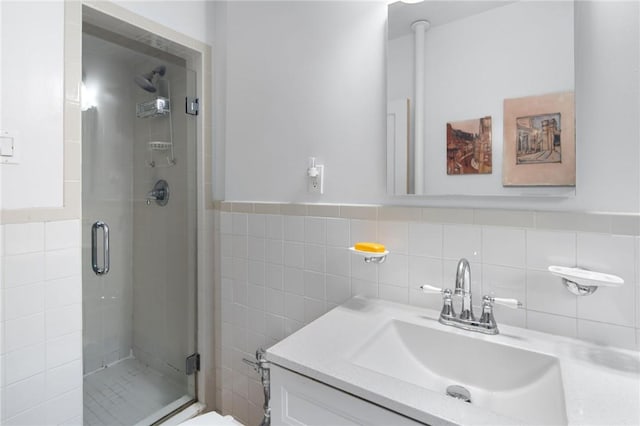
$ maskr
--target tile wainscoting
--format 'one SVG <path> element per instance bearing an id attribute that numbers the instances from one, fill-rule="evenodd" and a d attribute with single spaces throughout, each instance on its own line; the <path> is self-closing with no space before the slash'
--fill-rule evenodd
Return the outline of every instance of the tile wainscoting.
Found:
<path id="1" fill-rule="evenodd" d="M 243 357 L 253 358 L 256 348 L 277 342 L 356 294 L 440 309 L 441 297 L 418 291 L 420 284 L 453 287 L 457 262 L 462 256 L 470 260 L 474 303 L 479 304 L 482 294 L 516 298 L 523 302 L 524 310 L 513 310 L 496 306 L 497 322 L 635 350 L 640 347 L 640 290 L 638 286 L 640 247 L 640 216 L 633 215 L 434 208 L 281 204 L 223 202 L 216 205 L 216 263 L 220 265 L 216 274 L 216 305 L 219 309 L 216 345 L 218 408 L 246 423 L 259 424 L 262 411 L 262 390 L 256 374 L 241 362 Z M 626 284 L 620 289 L 601 288 L 589 297 L 573 297 L 547 269 L 551 264 L 580 267 L 620 275 Z M 383 265 L 365 264 L 362 257 L 347 250 L 355 241 L 383 242 L 391 253 Z"/>
<path id="2" fill-rule="evenodd" d="M 82 425 L 82 295 L 81 276 L 80 219 L 67 221 L 37 222 L 0 226 L 1 303 L 0 334 L 1 339 L 0 352 L 0 424 Z"/>

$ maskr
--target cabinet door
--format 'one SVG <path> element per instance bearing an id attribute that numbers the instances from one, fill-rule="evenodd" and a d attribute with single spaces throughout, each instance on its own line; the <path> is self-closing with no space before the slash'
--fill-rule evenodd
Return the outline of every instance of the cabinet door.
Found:
<path id="1" fill-rule="evenodd" d="M 288 425 L 297 426 L 305 425 L 332 426 L 362 425 L 381 426 L 414 426 L 422 424 L 391 411 L 385 409 L 361 399 L 310 379 L 306 377 L 272 365 L 271 370 L 271 400 L 272 426 Z"/>

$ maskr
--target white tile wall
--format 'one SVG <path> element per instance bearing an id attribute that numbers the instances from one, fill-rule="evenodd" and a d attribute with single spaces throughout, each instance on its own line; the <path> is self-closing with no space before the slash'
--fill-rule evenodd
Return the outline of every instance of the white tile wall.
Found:
<path id="1" fill-rule="evenodd" d="M 218 382 L 222 410 L 246 422 L 260 417 L 262 398 L 257 376 L 240 361 L 242 357 L 252 358 L 259 342 L 269 346 L 290 334 L 355 294 L 360 294 L 437 309 L 442 305 L 439 296 L 425 294 L 416 289 L 421 284 L 452 287 L 458 258 L 465 257 L 471 262 L 474 304 L 478 308 L 482 294 L 519 298 L 526 309 L 514 310 L 496 306 L 496 317 L 499 324 L 508 324 L 630 349 L 640 348 L 640 302 L 639 277 L 640 237 L 515 227 L 490 225 L 413 222 L 222 212 L 220 218 L 222 293 L 222 333 Z M 592 296 L 579 298 L 566 291 L 559 280 L 548 273 L 547 267 L 552 264 L 571 266 L 577 265 L 622 276 L 626 283 L 621 289 L 600 289 Z M 383 242 L 392 253 L 382 265 L 365 264 L 361 257 L 346 250 L 350 244 L 362 240 Z M 236 237 L 249 242 L 249 251 L 232 250 Z M 266 252 L 262 257 L 262 238 Z"/>
<path id="2" fill-rule="evenodd" d="M 80 220 L 64 221 L 0 226 L 0 263 L 1 281 L 0 354 L 1 364 L 0 393 L 2 400 L 0 424 L 82 424 L 82 418 L 82 304 L 80 234 Z"/>

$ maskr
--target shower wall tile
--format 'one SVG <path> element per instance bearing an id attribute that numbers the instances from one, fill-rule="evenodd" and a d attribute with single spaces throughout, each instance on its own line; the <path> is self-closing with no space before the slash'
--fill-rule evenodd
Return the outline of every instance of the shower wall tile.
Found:
<path id="1" fill-rule="evenodd" d="M 82 373 L 81 312 L 82 291 L 81 286 L 79 220 L 67 221 L 42 222 L 3 226 L 0 235 L 0 260 L 3 286 L 0 299 L 1 361 L 0 371 L 4 372 L 0 385 L 0 393 L 3 400 L 2 423 L 13 424 L 46 424 L 47 407 L 57 406 L 58 398 L 67 393 L 81 394 Z M 54 419 L 60 423 L 81 415 L 82 399 L 74 398 Z"/>

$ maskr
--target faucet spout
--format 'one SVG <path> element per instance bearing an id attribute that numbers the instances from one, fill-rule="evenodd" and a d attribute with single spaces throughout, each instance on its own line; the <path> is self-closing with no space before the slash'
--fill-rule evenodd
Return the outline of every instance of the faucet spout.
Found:
<path id="1" fill-rule="evenodd" d="M 455 284 L 455 294 L 462 296 L 462 303 L 461 307 L 460 318 L 466 320 L 475 320 L 472 307 L 471 286 L 470 269 L 470 265 L 467 259 L 463 258 L 458 261 Z"/>

